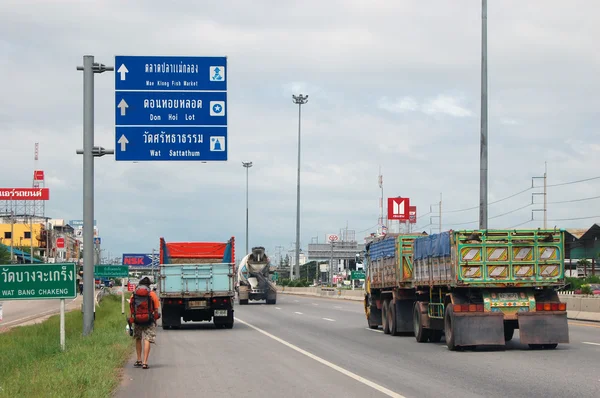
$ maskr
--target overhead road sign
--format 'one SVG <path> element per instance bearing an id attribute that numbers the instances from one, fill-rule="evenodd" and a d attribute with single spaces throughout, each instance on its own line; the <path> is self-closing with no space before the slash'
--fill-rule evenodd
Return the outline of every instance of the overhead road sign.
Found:
<path id="1" fill-rule="evenodd" d="M 115 160 L 123 161 L 226 161 L 228 154 L 227 132 L 228 116 L 226 67 L 227 69 L 227 57 L 182 57 L 160 56 L 115 56 L 115 63 L 115 148 Z"/>
<path id="2" fill-rule="evenodd" d="M 128 277 L 129 273 L 129 266 L 101 265 L 94 265 L 94 274 L 95 278 L 124 278 Z"/>
<path id="3" fill-rule="evenodd" d="M 56 264 L 24 265 L 0 265 L 0 300 L 58 299 L 69 299 L 76 298 L 77 293 L 76 288 L 76 263 L 60 263 Z"/>

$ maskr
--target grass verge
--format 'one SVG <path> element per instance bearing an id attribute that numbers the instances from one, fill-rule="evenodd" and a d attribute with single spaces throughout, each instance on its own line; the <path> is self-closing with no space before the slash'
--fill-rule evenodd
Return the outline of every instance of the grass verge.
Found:
<path id="1" fill-rule="evenodd" d="M 66 349 L 63 353 L 60 348 L 59 331 L 59 315 L 53 316 L 43 323 L 29 326 L 17 327 L 0 335 L 0 397 L 110 397 L 120 381 L 120 369 L 131 354 L 134 346 L 134 341 L 125 331 L 126 322 L 125 315 L 121 314 L 121 296 L 109 295 L 102 300 L 101 305 L 97 307 L 93 334 L 87 337 L 82 336 L 82 314 L 79 309 L 66 313 L 65 319 L 66 335 Z"/>

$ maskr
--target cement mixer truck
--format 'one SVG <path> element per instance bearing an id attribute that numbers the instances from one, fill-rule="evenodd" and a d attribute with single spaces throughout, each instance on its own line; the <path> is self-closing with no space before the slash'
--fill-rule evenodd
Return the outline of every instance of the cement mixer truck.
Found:
<path id="1" fill-rule="evenodd" d="M 242 259 L 238 267 L 237 275 L 238 293 L 239 304 L 244 305 L 248 304 L 249 300 L 256 301 L 261 300 L 265 300 L 267 304 L 276 304 L 277 293 L 275 285 L 270 279 L 271 269 L 270 271 L 271 264 L 270 259 L 265 253 L 265 247 L 254 247 L 251 252 Z"/>

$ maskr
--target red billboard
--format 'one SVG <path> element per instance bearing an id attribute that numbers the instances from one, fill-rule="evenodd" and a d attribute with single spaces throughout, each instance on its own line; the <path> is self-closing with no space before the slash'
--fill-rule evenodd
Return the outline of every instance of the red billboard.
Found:
<path id="1" fill-rule="evenodd" d="M 49 188 L 0 188 L 0 200 L 49 200 Z"/>
<path id="2" fill-rule="evenodd" d="M 409 223 L 413 224 L 416 223 L 417 219 L 416 206 L 409 206 Z"/>
<path id="3" fill-rule="evenodd" d="M 409 202 L 409 198 L 388 198 L 388 220 L 392 220 L 409 221 L 409 208 L 410 204 Z"/>

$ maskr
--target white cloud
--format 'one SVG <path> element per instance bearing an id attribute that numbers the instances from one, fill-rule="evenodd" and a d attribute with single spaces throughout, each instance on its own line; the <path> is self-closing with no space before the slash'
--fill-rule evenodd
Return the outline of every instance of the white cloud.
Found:
<path id="1" fill-rule="evenodd" d="M 402 113 L 410 111 L 415 111 L 419 109 L 419 105 L 415 99 L 411 97 L 404 97 L 394 101 L 389 100 L 387 97 L 384 97 L 379 100 L 378 106 L 382 109 L 394 113 Z"/>
<path id="2" fill-rule="evenodd" d="M 455 97 L 440 94 L 435 98 L 428 101 L 423 105 L 423 112 L 429 115 L 444 114 L 456 117 L 469 117 L 473 115 L 471 111 L 460 104 L 461 100 Z"/>

